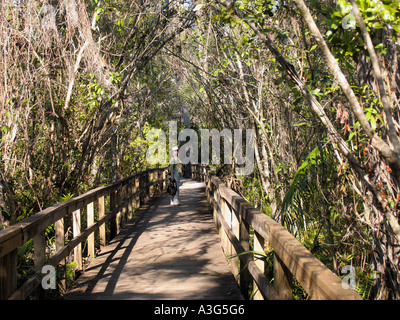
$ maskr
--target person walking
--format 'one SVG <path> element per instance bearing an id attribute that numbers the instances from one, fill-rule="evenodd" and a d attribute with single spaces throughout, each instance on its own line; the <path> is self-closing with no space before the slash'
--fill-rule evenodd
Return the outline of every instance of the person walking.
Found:
<path id="1" fill-rule="evenodd" d="M 172 147 L 172 158 L 170 162 L 169 170 L 171 175 L 171 181 L 175 181 L 177 189 L 177 190 L 174 196 L 172 196 L 170 204 L 173 205 L 179 205 L 181 204 L 179 200 L 179 195 L 180 177 L 182 173 L 182 164 L 178 157 L 178 150 L 179 150 L 177 146 Z"/>

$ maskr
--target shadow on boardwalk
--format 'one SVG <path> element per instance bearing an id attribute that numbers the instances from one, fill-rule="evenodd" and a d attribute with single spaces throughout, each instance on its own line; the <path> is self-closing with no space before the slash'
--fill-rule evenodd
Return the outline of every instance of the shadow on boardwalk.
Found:
<path id="1" fill-rule="evenodd" d="M 70 292 L 65 295 L 65 299 L 122 299 L 165 300 L 175 299 L 184 300 L 221 300 L 228 299 L 233 300 L 242 299 L 239 289 L 230 271 L 221 247 L 219 237 L 213 223 L 212 218 L 206 203 L 203 183 L 183 179 L 183 184 L 180 189 L 182 206 L 174 207 L 169 205 L 170 196 L 164 195 L 151 201 L 149 207 L 136 218 L 129 222 L 119 234 L 89 265 Z"/>

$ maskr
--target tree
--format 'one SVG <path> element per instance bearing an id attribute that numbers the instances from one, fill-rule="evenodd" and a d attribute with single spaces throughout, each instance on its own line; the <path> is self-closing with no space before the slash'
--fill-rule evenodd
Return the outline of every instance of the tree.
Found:
<path id="1" fill-rule="evenodd" d="M 357 97 L 350 83 L 351 77 L 343 72 L 343 68 L 333 54 L 304 1 L 295 0 L 296 8 L 309 29 L 317 45 L 320 49 L 328 70 L 343 92 L 339 93 L 347 99 L 350 108 L 346 110 L 346 123 L 351 118 L 358 135 L 362 135 L 362 144 L 357 143 L 357 148 L 364 147 L 365 158 L 353 151 L 346 141 L 348 126 L 342 134 L 333 124 L 334 120 L 324 109 L 313 92 L 318 93 L 322 90 L 311 90 L 301 78 L 295 68 L 276 47 L 267 32 L 263 20 L 265 16 L 263 4 L 256 4 L 245 1 L 226 5 L 227 10 L 246 22 L 265 44 L 283 69 L 287 77 L 297 88 L 318 118 L 329 138 L 330 142 L 341 158 L 340 162 L 348 164 L 353 172 L 352 176 L 357 178 L 357 183 L 352 183 L 353 191 L 363 198 L 365 214 L 361 221 L 368 224 L 372 229 L 375 267 L 379 272 L 376 278 L 376 284 L 375 293 L 377 298 L 399 298 L 399 258 L 397 250 L 400 232 L 397 210 L 397 200 L 399 176 L 398 171 L 400 159 L 398 151 L 399 138 L 396 129 L 398 113 L 390 103 L 389 98 L 383 84 L 381 68 L 371 38 L 363 21 L 356 2 L 351 0 L 353 13 L 359 25 L 359 32 L 356 28 L 354 36 L 358 41 L 365 41 L 367 53 L 371 59 L 375 77 L 378 85 L 384 119 L 379 127 L 376 124 L 377 116 L 382 113 L 373 109 L 375 119 L 371 120 L 371 116 L 361 104 L 358 99 L 365 100 L 365 96 L 361 94 Z M 371 25 L 380 17 L 367 15 L 368 9 L 372 4 L 366 1 L 360 1 Z M 384 8 L 397 15 L 399 7 L 395 4 L 384 4 Z M 344 117 L 342 101 L 336 107 L 338 118 Z M 353 57 L 361 56 L 360 52 L 365 51 L 364 47 L 358 45 L 357 52 L 352 53 Z M 395 50 L 390 40 L 384 44 Z M 388 85 L 398 91 L 397 83 Z M 320 10 L 315 10 L 319 17 L 324 17 Z M 347 6 L 346 1 L 341 1 L 339 6 Z M 345 57 L 341 63 L 350 63 Z M 383 26 L 388 22 L 383 21 Z"/>

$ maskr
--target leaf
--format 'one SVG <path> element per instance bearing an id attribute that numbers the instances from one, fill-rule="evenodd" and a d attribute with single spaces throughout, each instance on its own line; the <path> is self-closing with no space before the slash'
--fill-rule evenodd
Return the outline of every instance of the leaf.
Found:
<path id="1" fill-rule="evenodd" d="M 372 28 L 377 29 L 381 29 L 385 26 L 381 23 L 375 22 L 374 24 L 373 22 Z"/>
<path id="2" fill-rule="evenodd" d="M 349 14 L 345 16 L 342 20 L 342 25 L 343 29 L 347 30 L 350 29 L 356 29 L 356 20 L 353 14 L 349 13 Z"/>
<path id="3" fill-rule="evenodd" d="M 24 244 L 17 248 L 17 254 L 20 258 L 21 257 L 27 253 L 33 246 L 33 239 L 31 239 Z"/>
<path id="4" fill-rule="evenodd" d="M 396 32 L 400 34 L 400 25 L 392 25 L 392 27 Z"/>
<path id="5" fill-rule="evenodd" d="M 347 14 L 351 11 L 352 7 L 352 5 L 345 0 L 338 0 L 339 9 L 341 14 L 343 15 Z"/>
<path id="6" fill-rule="evenodd" d="M 320 98 L 322 95 L 321 90 L 318 88 L 311 90 L 310 91 L 311 94 L 316 96 Z"/>
<path id="7" fill-rule="evenodd" d="M 317 48 L 319 46 L 316 44 L 314 44 L 309 50 L 308 52 L 311 52 Z"/>
<path id="8" fill-rule="evenodd" d="M 357 133 L 353 131 L 353 132 L 350 133 L 347 141 L 351 141 L 354 136 L 354 135 Z"/>
<path id="9" fill-rule="evenodd" d="M 253 16 L 248 16 L 241 19 L 244 21 L 255 21 L 257 18 Z"/>
<path id="10" fill-rule="evenodd" d="M 193 10 L 195 12 L 199 11 L 199 9 L 200 11 L 203 6 L 203 4 L 199 4 L 197 5 L 196 6 Z"/>
<path id="11" fill-rule="evenodd" d="M 306 126 L 311 127 L 311 124 L 307 122 L 302 122 L 304 123 L 299 123 L 294 125 L 294 127 Z"/>
<path id="12" fill-rule="evenodd" d="M 318 145 L 311 151 L 307 157 L 300 166 L 296 172 L 289 188 L 285 195 L 283 200 L 281 212 L 282 218 L 292 205 L 295 194 L 299 191 L 299 187 L 306 178 L 306 172 L 310 169 L 312 165 L 316 165 L 318 156 L 319 158 L 320 152 Z"/>

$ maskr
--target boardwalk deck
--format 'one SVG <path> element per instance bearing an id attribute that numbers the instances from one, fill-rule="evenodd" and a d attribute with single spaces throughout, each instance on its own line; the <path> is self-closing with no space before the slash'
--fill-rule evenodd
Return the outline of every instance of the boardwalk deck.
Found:
<path id="1" fill-rule="evenodd" d="M 83 274 L 79 278 L 73 289 L 65 295 L 65 299 L 96 299 L 179 300 L 222 300 L 227 299 L 231 300 L 242 299 L 240 291 L 230 270 L 220 244 L 220 240 L 207 205 L 204 192 L 204 184 L 196 181 L 183 179 L 183 184 L 180 189 L 182 206 L 174 207 L 169 205 L 169 196 L 164 195 L 152 201 L 147 210 L 138 215 L 138 219 L 131 220 L 119 234 L 89 265 Z"/>

